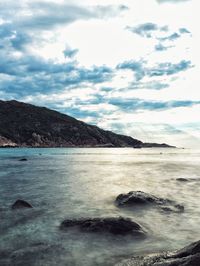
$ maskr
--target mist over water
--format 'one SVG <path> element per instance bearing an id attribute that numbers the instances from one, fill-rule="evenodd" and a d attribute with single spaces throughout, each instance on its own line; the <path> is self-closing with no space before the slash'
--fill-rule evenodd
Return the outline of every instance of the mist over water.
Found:
<path id="1" fill-rule="evenodd" d="M 24 149 L 0 149 L 0 265 L 48 265 L 79 265 L 90 266 L 101 265 L 105 266 L 114 264 L 122 259 L 131 255 L 180 248 L 194 241 L 199 239 L 200 206 L 199 208 L 200 192 L 200 151 L 185 149 L 157 149 L 107 148 L 82 148 Z M 128 217 L 139 223 L 147 231 L 147 238 L 139 240 L 131 236 L 116 236 L 108 234 L 84 233 L 77 230 L 69 230 L 65 233 L 59 229 L 60 223 L 66 218 L 95 217 L 110 217 L 117 216 Z M 120 208 L 115 205 L 115 199 L 119 194 L 139 190 L 158 196 L 174 200 L 179 204 L 183 204 L 185 208 L 184 213 L 163 212 L 158 209 L 150 207 L 132 208 Z M 24 199 L 33 205 L 34 209 L 11 210 L 11 205 L 18 199 Z M 188 178 L 189 182 L 182 182 L 175 180 L 179 178 Z M 29 160 L 23 162 L 18 160 L 25 157 Z"/>

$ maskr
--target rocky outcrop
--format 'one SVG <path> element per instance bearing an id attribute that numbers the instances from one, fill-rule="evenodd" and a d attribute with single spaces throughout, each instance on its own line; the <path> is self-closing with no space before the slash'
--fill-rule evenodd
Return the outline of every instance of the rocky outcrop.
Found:
<path id="1" fill-rule="evenodd" d="M 157 254 L 152 254 L 145 256 L 140 256 L 132 257 L 131 259 L 125 260 L 115 265 L 116 266 L 199 266 L 200 264 L 200 241 L 197 241 L 186 247 L 180 250 L 173 252 L 165 252 Z"/>
<path id="2" fill-rule="evenodd" d="M 91 218 L 71 219 L 67 219 L 62 222 L 60 226 L 61 230 L 66 230 L 72 227 L 76 227 L 80 229 L 81 231 L 86 232 L 97 232 L 106 233 L 106 232 L 117 235 L 126 235 L 128 234 L 136 236 L 145 236 L 145 233 L 141 226 L 137 223 L 128 218 L 118 217 L 113 217 L 109 218 Z"/>
<path id="3" fill-rule="evenodd" d="M 184 211 L 184 206 L 175 203 L 174 201 L 167 199 L 160 198 L 145 192 L 139 191 L 132 191 L 126 194 L 120 194 L 116 199 L 116 203 L 119 207 L 128 206 L 136 207 L 137 206 L 155 206 L 160 208 L 164 211 L 169 211 L 180 212 Z"/>
<path id="4" fill-rule="evenodd" d="M 0 146 L 3 147 L 15 147 L 18 145 L 16 143 L 9 139 L 7 139 L 7 138 L 0 135 Z"/>
<path id="5" fill-rule="evenodd" d="M 31 208 L 33 208 L 32 205 L 27 202 L 23 200 L 18 199 L 12 206 L 11 208 L 14 209 Z"/>

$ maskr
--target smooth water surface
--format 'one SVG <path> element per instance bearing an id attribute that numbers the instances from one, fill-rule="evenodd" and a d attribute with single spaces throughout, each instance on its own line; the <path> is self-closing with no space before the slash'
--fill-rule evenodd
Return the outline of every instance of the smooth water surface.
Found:
<path id="1" fill-rule="evenodd" d="M 200 239 L 199 233 L 200 211 L 200 151 L 185 149 L 157 149 L 107 148 L 70 148 L 32 149 L 11 148 L 7 149 L 0 149 L 0 265 L 59 266 L 78 266 L 113 265 L 122 259 L 132 255 L 178 248 Z M 59 229 L 60 223 L 66 218 L 93 217 L 109 217 L 111 216 L 120 216 L 129 217 L 142 225 L 147 232 L 147 239 L 137 240 L 132 236 L 115 236 L 107 234 L 87 233 L 71 230 L 64 232 Z M 117 195 L 131 191 L 138 190 L 151 193 L 158 196 L 174 200 L 184 205 L 185 209 L 183 213 L 162 212 L 155 208 L 140 208 L 134 209 L 118 208 L 114 202 Z M 11 205 L 18 199 L 24 199 L 33 205 L 34 209 L 18 210 L 11 210 Z M 175 180 L 179 178 L 189 178 L 190 182 L 182 182 Z M 23 162 L 18 160 L 25 157 L 29 160 Z"/>

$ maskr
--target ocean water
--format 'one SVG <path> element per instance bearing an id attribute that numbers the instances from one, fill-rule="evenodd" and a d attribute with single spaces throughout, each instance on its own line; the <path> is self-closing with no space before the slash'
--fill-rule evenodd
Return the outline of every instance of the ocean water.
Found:
<path id="1" fill-rule="evenodd" d="M 192 242 L 200 239 L 199 231 L 200 215 L 200 151 L 187 149 L 157 149 L 105 148 L 81 148 L 25 149 L 18 148 L 10 149 L 0 149 L 0 265 L 49 266 L 83 266 L 110 266 L 129 256 L 151 252 L 180 248 Z M 128 217 L 139 223 L 147 231 L 147 238 L 139 240 L 131 236 L 116 236 L 108 234 L 84 233 L 77 230 L 69 230 L 65 233 L 59 229 L 60 223 L 66 218 L 93 217 L 111 217 L 119 216 Z M 116 196 L 122 193 L 126 193 L 133 190 L 139 190 L 151 193 L 158 196 L 174 200 L 185 207 L 185 211 L 181 213 L 163 212 L 155 208 L 118 208 L 114 203 Z M 11 210 L 11 205 L 18 199 L 24 199 L 33 205 L 34 209 Z M 187 178 L 190 182 L 182 182 L 175 180 L 179 178 Z M 29 160 L 23 162 L 18 160 L 25 157 Z"/>

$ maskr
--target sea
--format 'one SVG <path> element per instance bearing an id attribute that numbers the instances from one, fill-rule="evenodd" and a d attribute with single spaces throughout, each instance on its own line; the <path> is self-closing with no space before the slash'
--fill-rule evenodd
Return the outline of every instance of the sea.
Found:
<path id="1" fill-rule="evenodd" d="M 0 153 L 0 266 L 8 266 L 111 266 L 131 256 L 178 249 L 200 239 L 199 227 L 200 217 L 200 150 L 191 149 L 157 148 L 136 149 L 130 148 L 1 148 Z M 59 229 L 61 222 L 65 219 L 100 217 L 118 217 L 120 216 L 130 218 L 141 225 L 146 233 L 146 237 L 141 239 L 136 238 L 130 235 L 114 235 L 107 233 L 92 233 L 71 229 L 64 231 Z M 166 212 L 152 206 L 145 208 L 120 208 L 115 204 L 115 200 L 118 195 L 130 191 L 143 191 L 159 197 L 173 200 L 180 204 L 184 205 L 184 212 Z M 26 200 L 32 205 L 32 209 L 11 210 L 11 206 L 18 199 Z M 188 179 L 184 182 L 176 179 L 180 178 Z M 24 157 L 28 161 L 19 161 Z"/>

